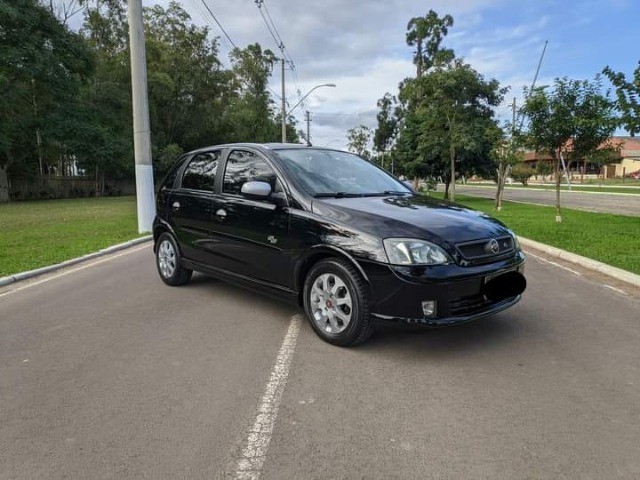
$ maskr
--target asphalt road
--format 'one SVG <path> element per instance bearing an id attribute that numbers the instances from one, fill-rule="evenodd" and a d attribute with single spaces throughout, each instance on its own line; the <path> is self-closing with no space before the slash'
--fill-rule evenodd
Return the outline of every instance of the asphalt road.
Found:
<path id="1" fill-rule="evenodd" d="M 234 478 L 251 441 L 265 450 L 261 479 L 352 478 L 640 478 L 640 298 L 619 293 L 579 274 L 530 257 L 527 268 L 529 287 L 522 302 L 509 311 L 464 326 L 434 331 L 387 327 L 358 349 L 340 349 L 321 342 L 304 321 L 296 341 L 288 345 L 290 365 L 281 363 L 283 337 L 299 319 L 297 309 L 200 275 L 181 289 L 163 286 L 156 274 L 148 244 L 75 269 L 0 290 L 0 479 Z M 250 436 L 251 426 L 260 421 L 267 426 Z M 274 408 L 256 410 L 267 400 Z"/>
<path id="2" fill-rule="evenodd" d="M 640 216 L 640 194 L 617 194 L 594 192 L 575 192 L 561 191 L 561 205 L 568 208 L 606 213 L 611 213 L 632 216 Z M 555 205 L 555 190 L 538 190 L 519 188 L 510 188 L 506 187 L 503 199 L 528 203 L 548 205 Z M 496 187 L 456 185 L 456 193 L 488 198 L 495 198 Z"/>

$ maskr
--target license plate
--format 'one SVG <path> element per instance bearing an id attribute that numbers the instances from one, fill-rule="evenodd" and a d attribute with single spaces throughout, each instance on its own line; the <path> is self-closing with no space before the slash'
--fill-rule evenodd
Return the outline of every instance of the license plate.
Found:
<path id="1" fill-rule="evenodd" d="M 515 268 L 507 270 L 498 272 L 484 277 L 483 280 L 483 285 L 488 283 L 490 281 L 497 277 L 505 274 L 511 272 L 517 272 L 519 268 Z"/>

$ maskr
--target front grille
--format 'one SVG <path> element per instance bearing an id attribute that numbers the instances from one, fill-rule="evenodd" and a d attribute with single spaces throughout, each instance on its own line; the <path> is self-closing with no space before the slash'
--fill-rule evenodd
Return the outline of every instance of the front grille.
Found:
<path id="1" fill-rule="evenodd" d="M 449 302 L 449 316 L 462 316 L 467 314 L 471 314 L 484 308 L 490 305 L 492 302 L 488 300 L 481 294 L 477 294 L 472 296 L 463 297 Z"/>
<path id="2" fill-rule="evenodd" d="M 502 236 L 504 237 L 488 238 L 469 242 L 461 243 L 456 245 L 457 249 L 466 260 L 479 260 L 502 256 L 513 251 L 514 249 L 514 239 L 510 236 Z"/>

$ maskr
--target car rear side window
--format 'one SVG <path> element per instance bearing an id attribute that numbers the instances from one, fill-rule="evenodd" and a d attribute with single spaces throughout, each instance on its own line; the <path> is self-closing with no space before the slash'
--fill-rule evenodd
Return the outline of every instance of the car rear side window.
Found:
<path id="1" fill-rule="evenodd" d="M 209 191 L 213 191 L 214 187 L 215 177 L 219 162 L 220 152 L 215 150 L 214 152 L 206 152 L 197 154 L 190 162 L 185 171 L 182 180 L 182 188 Z"/>
<path id="2" fill-rule="evenodd" d="M 275 171 L 268 165 L 266 161 L 255 154 L 247 151 L 235 150 L 229 156 L 226 166 L 223 182 L 223 192 L 226 193 L 240 195 L 242 185 L 247 182 L 252 181 L 261 181 L 271 184 L 272 191 L 276 191 L 277 177 Z"/>

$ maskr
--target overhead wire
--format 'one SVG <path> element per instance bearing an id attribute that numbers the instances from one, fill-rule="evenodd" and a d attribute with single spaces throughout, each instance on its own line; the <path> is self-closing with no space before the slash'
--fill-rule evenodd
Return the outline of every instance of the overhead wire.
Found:
<path id="1" fill-rule="evenodd" d="M 284 61 L 288 64 L 290 69 L 294 74 L 294 83 L 297 95 L 300 96 L 299 89 L 297 82 L 297 70 L 294 62 L 286 47 L 265 1 L 266 0 L 254 0 L 263 21 L 268 31 L 280 52 Z M 283 98 L 281 96 L 276 94 L 273 90 L 269 90 L 279 98 Z"/>
<path id="2" fill-rule="evenodd" d="M 205 0 L 201 0 L 202 3 L 205 7 L 226 38 L 229 42 L 234 48 L 238 48 L 236 44 L 235 44 L 222 25 L 211 10 L 209 6 L 206 2 Z"/>

